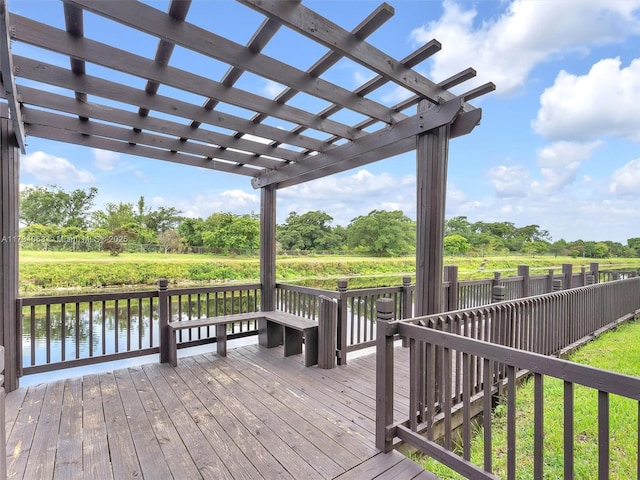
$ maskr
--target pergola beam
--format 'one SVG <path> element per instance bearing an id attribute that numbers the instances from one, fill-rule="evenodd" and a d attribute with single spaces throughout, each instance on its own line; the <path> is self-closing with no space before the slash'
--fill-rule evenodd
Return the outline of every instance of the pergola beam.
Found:
<path id="1" fill-rule="evenodd" d="M 168 120 L 141 116 L 132 112 L 93 103 L 78 102 L 68 97 L 52 93 L 47 93 L 28 87 L 20 87 L 19 91 L 29 96 L 31 104 L 37 106 L 83 117 L 131 127 L 140 131 L 145 130 L 159 133 L 165 135 L 172 135 L 178 138 L 192 140 L 209 144 L 213 148 L 219 147 L 237 150 L 245 153 L 246 157 L 243 162 L 271 169 L 284 165 L 288 161 L 296 160 L 297 153 L 284 148 L 275 148 L 263 143 L 252 141 L 248 139 L 237 139 L 230 135 L 224 135 L 220 133 L 201 128 L 195 129 L 190 126 Z M 33 123 L 33 117 L 29 116 L 29 123 Z"/>
<path id="2" fill-rule="evenodd" d="M 396 124 L 372 133 L 361 139 L 330 149 L 323 153 L 310 157 L 304 162 L 287 165 L 276 171 L 272 171 L 254 178 L 252 182 L 254 188 L 285 182 L 289 183 L 299 176 L 335 165 L 340 165 L 341 171 L 352 167 L 352 161 L 356 159 L 371 158 L 366 155 L 381 149 L 391 146 L 400 141 L 451 123 L 459 113 L 462 107 L 461 100 L 452 100 L 441 106 L 435 107 L 408 118 Z"/>
<path id="3" fill-rule="evenodd" d="M 236 0 L 270 18 L 276 18 L 293 30 L 341 54 L 355 62 L 385 77 L 435 104 L 453 99 L 454 95 L 427 78 L 406 67 L 396 60 L 366 42 L 362 41 L 346 30 L 296 1 L 264 0 Z M 473 109 L 470 105 L 464 104 L 465 111 Z M 392 7 L 385 4 L 392 11 Z"/>
<path id="4" fill-rule="evenodd" d="M 9 14 L 6 8 L 6 0 L 0 0 L 0 76 L 4 90 L 8 103 L 9 115 L 13 125 L 13 131 L 19 148 L 22 153 L 26 153 L 25 144 L 25 133 L 19 98 L 16 89 L 13 61 L 10 44 L 11 40 L 9 30 Z"/>
<path id="5" fill-rule="evenodd" d="M 37 137 L 85 146 L 143 157 L 169 161 L 175 163 L 199 167 L 207 169 L 249 176 L 255 176 L 256 169 L 252 169 L 246 166 L 240 166 L 226 162 L 188 155 L 177 152 L 119 141 L 108 138 L 88 135 L 68 130 L 59 129 L 51 126 L 31 125 L 27 130 L 29 134 Z"/>
<path id="6" fill-rule="evenodd" d="M 194 51 L 253 73 L 260 76 L 292 87 L 299 91 L 307 93 L 330 102 L 336 102 L 363 115 L 373 117 L 385 123 L 391 123 L 397 120 L 395 112 L 376 102 L 356 95 L 340 86 L 310 75 L 285 63 L 262 54 L 258 54 L 243 46 L 189 23 L 175 24 L 167 14 L 140 2 L 106 2 L 102 0 L 67 0 L 73 4 L 113 20 L 153 35 L 162 35 L 162 38 Z"/>
<path id="7" fill-rule="evenodd" d="M 85 38 L 72 38 L 63 31 L 27 18 L 15 15 L 12 20 L 16 26 L 16 38 L 21 41 L 68 56 L 79 58 L 92 63 L 143 78 L 152 79 L 168 86 L 206 97 L 214 96 L 224 102 L 250 110 L 257 111 L 296 124 L 303 124 L 309 128 L 350 139 L 354 139 L 365 134 L 347 125 L 328 119 L 322 119 L 302 109 L 282 104 L 250 92 L 225 86 L 208 78 L 173 67 L 158 68 L 152 60 Z M 117 2 L 116 5 L 129 5 L 129 2 Z"/>
<path id="8" fill-rule="evenodd" d="M 20 77 L 39 82 L 64 88 L 69 88 L 111 100 L 128 103 L 138 106 L 145 106 L 151 110 L 188 119 L 195 119 L 208 124 L 233 131 L 240 131 L 267 139 L 277 139 L 283 144 L 288 144 L 312 150 L 320 150 L 326 147 L 325 142 L 309 137 L 291 133 L 284 130 L 266 125 L 256 124 L 250 121 L 224 112 L 210 111 L 198 106 L 172 98 L 159 95 L 149 96 L 143 91 L 114 82 L 87 75 L 77 77 L 69 71 L 57 66 L 42 63 L 24 57 L 14 56 L 15 64 L 20 67 Z"/>

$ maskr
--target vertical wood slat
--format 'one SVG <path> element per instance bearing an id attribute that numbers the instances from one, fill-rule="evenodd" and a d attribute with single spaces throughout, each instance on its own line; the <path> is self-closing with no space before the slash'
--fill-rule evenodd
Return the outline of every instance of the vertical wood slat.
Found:
<path id="1" fill-rule="evenodd" d="M 609 476 L 609 430 L 609 393 L 602 391 L 598 391 L 598 480 L 608 480 Z"/>
<path id="2" fill-rule="evenodd" d="M 514 366 L 508 364 L 507 369 L 508 392 L 507 390 L 507 478 L 510 480 L 515 480 L 517 468 L 516 457 L 516 393 L 517 389 L 516 382 L 516 370 Z"/>
<path id="3" fill-rule="evenodd" d="M 573 383 L 564 380 L 564 478 L 573 478 L 574 462 L 573 454 L 574 452 L 574 428 L 573 424 L 574 406 Z"/>
<path id="4" fill-rule="evenodd" d="M 66 361 L 66 304 L 62 303 L 61 306 L 60 320 L 61 328 L 61 361 Z M 76 342 L 77 344 L 77 339 Z"/>
<path id="5" fill-rule="evenodd" d="M 544 449 L 544 377 L 540 374 L 535 373 L 534 376 L 534 480 L 543 480 Z"/>
<path id="6" fill-rule="evenodd" d="M 491 415 L 483 415 L 484 448 L 483 457 L 484 455 L 484 470 L 490 473 L 492 472 L 492 419 Z M 483 396 L 483 408 L 484 412 L 491 412 L 493 407 L 491 391 L 493 386 L 492 383 L 491 373 L 493 369 L 490 360 L 485 358 L 483 361 L 483 382 L 485 394 Z"/>

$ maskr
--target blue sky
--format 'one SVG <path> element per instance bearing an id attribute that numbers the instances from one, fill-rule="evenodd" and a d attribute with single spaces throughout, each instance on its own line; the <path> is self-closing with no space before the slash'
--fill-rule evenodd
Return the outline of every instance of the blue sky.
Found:
<path id="1" fill-rule="evenodd" d="M 464 90 L 489 80 L 497 84 L 497 91 L 471 102 L 483 109 L 483 121 L 470 135 L 452 140 L 450 146 L 446 217 L 465 215 L 471 221 L 508 221 L 520 226 L 536 224 L 549 231 L 554 240 L 625 240 L 640 233 L 640 0 L 520 0 L 482 1 L 388 0 L 396 15 L 368 39 L 370 43 L 399 59 L 433 38 L 442 42 L 443 50 L 415 69 L 437 82 L 470 66 L 478 71 L 477 79 L 464 85 Z M 135 202 L 142 194 L 151 207 L 174 206 L 189 216 L 205 217 L 218 210 L 239 213 L 259 212 L 259 194 L 244 177 L 27 137 L 27 154 L 21 161 L 21 185 L 58 185 L 65 189 L 98 187 L 97 207 L 109 202 Z M 278 221 L 282 223 L 290 211 L 322 210 L 332 216 L 335 224 L 346 225 L 353 218 L 375 209 L 398 209 L 415 219 L 415 156 L 414 152 L 278 192 Z M 195 0 L 187 20 L 245 44 L 263 17 L 230 0 Z M 286 60 L 305 70 L 325 51 L 282 28 L 264 53 Z M 366 0 L 327 0 L 302 2 L 349 30 L 380 4 Z M 102 22 L 88 14 L 85 19 L 85 34 L 99 40 L 111 39 L 116 45 L 152 57 L 158 40 L 132 37 L 129 30 L 100 29 Z M 63 27 L 61 3 L 47 0 L 8 0 L 11 11 Z M 368 71 L 345 59 L 329 71 L 324 78 L 354 89 L 368 79 Z M 227 68 L 199 62 L 197 58 L 181 57 L 175 51 L 173 65 L 219 80 Z M 246 73 L 236 86 L 275 97 L 282 87 Z M 387 104 L 396 103 L 407 93 L 389 84 L 372 97 Z M 302 95 L 293 103 L 316 113 L 322 106 L 307 103 Z M 147 2 L 166 12 L 168 1 Z M 33 54 L 29 47 L 15 46 L 14 53 Z M 67 66 L 69 61 L 51 56 L 46 60 Z M 270 120 L 271 125 L 288 128 L 282 121 Z M 346 114 L 340 120 L 354 123 Z M 88 69 L 88 73 L 99 74 L 99 69 Z M 160 93 L 173 93 L 162 86 Z"/>

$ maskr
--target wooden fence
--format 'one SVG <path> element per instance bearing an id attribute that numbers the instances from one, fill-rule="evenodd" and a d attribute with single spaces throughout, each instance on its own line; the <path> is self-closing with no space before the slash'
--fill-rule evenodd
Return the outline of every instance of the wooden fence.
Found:
<path id="1" fill-rule="evenodd" d="M 563 379 L 565 391 L 564 414 L 564 478 L 574 478 L 573 385 L 583 385 L 597 392 L 599 409 L 597 413 L 599 478 L 608 478 L 610 434 L 608 430 L 610 395 L 614 394 L 640 401 L 640 379 L 574 364 L 551 356 L 559 355 L 601 332 L 640 313 L 640 278 L 625 279 L 475 308 L 404 320 L 393 320 L 394 302 L 382 299 L 377 303 L 377 421 L 376 440 L 378 448 L 388 452 L 397 438 L 404 441 L 469 478 L 492 478 L 492 455 L 491 414 L 497 396 L 506 396 L 507 440 L 507 479 L 516 477 L 516 387 L 516 377 L 533 372 L 535 387 L 534 469 L 533 478 L 543 479 L 544 402 L 542 386 L 544 376 Z M 394 340 L 398 335 L 410 348 L 409 408 L 405 422 L 393 423 L 393 368 Z M 469 462 L 472 435 L 472 416 L 484 413 L 484 461 L 480 467 Z M 454 452 L 452 433 L 456 427 L 461 427 L 462 434 Z M 637 463 L 640 474 L 640 458 Z"/>
<path id="2" fill-rule="evenodd" d="M 17 303 L 21 343 L 20 375 L 40 372 L 157 353 L 160 345 L 160 335 L 166 322 L 226 314 L 257 311 L 260 304 L 260 284 L 246 284 L 178 289 L 169 289 L 161 280 L 157 290 L 135 292 L 20 298 Z M 313 319 L 318 319 L 319 299 L 321 295 L 338 300 L 337 360 L 339 364 L 345 364 L 349 352 L 375 345 L 376 301 L 381 298 L 392 298 L 396 306 L 394 313 L 396 320 L 413 316 L 413 298 L 415 290 L 410 277 L 405 277 L 402 286 L 349 290 L 347 280 L 339 280 L 334 291 L 281 284 L 276 285 L 276 309 Z M 502 298 L 510 299 L 525 295 L 536 295 L 561 288 L 565 285 L 579 286 L 599 278 L 598 265 L 592 263 L 589 270 L 574 274 L 568 264 L 559 275 L 550 270 L 547 275 L 530 276 L 528 266 L 519 266 L 518 276 L 503 278 L 497 274 L 491 279 L 458 282 L 457 266 L 446 267 L 443 288 L 443 304 L 446 310 L 485 305 Z M 215 341 L 213 333 L 204 327 L 180 332 L 179 349 Z M 229 326 L 228 339 L 257 334 L 257 322 L 244 322 Z M 615 275 L 607 273 L 602 279 L 614 279 Z M 495 295 L 501 291 L 504 286 L 503 298 Z M 628 272 L 616 276 L 630 276 Z"/>

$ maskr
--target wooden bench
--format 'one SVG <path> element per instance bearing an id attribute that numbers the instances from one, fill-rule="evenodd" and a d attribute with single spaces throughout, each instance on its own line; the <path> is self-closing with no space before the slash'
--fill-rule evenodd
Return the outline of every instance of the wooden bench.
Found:
<path id="1" fill-rule="evenodd" d="M 266 337 L 260 336 L 261 343 L 269 348 L 284 344 L 284 355 L 288 356 L 302 353 L 302 343 L 304 338 L 305 348 L 305 366 L 315 365 L 318 361 L 318 326 L 317 321 L 284 312 L 276 311 L 268 311 L 264 312 L 251 312 L 173 322 L 168 322 L 168 361 L 173 367 L 177 366 L 177 331 L 194 328 L 212 326 L 216 326 L 216 335 L 217 353 L 222 356 L 226 356 L 227 350 L 227 324 L 243 321 L 254 320 L 264 320 L 266 324 L 264 330 Z M 280 327 L 284 327 L 284 336 L 282 331 Z"/>

